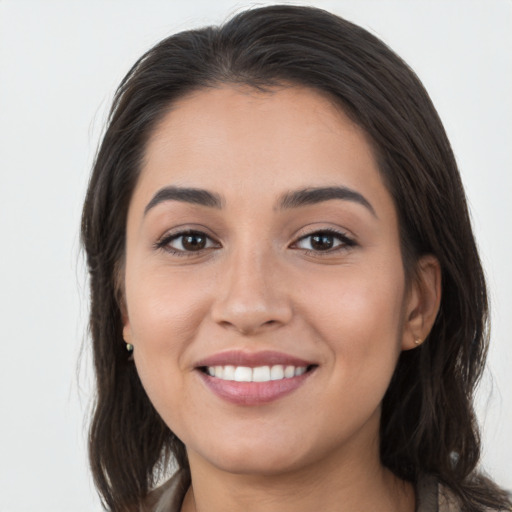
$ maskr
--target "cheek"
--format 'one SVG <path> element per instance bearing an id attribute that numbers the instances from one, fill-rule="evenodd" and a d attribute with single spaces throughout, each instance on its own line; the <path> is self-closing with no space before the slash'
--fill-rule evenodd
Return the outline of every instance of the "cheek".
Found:
<path id="1" fill-rule="evenodd" d="M 208 294 L 189 279 L 184 281 L 175 277 L 171 279 L 172 273 L 165 271 L 152 272 L 142 268 L 127 267 L 126 278 L 126 298 L 130 330 L 134 349 L 134 359 L 140 379 L 155 407 L 159 410 L 170 400 L 181 397 L 186 398 L 186 389 L 183 380 L 189 370 L 190 357 L 187 357 L 188 350 L 197 334 L 197 330 L 208 309 Z"/>
<path id="2" fill-rule="evenodd" d="M 163 351 L 172 350 L 192 338 L 197 324 L 197 319 L 204 315 L 207 308 L 207 291 L 200 288 L 191 278 L 184 280 L 174 276 L 171 272 L 163 270 L 154 272 L 138 268 L 131 272 L 127 271 L 126 293 L 128 314 L 131 329 L 134 340 L 141 348 Z"/>
<path id="3" fill-rule="evenodd" d="M 337 284 L 325 282 L 321 289 L 324 299 L 312 302 L 314 290 L 310 290 L 308 302 L 317 306 L 310 310 L 310 324 L 316 326 L 315 338 L 325 344 L 329 352 L 327 359 L 330 368 L 328 380 L 323 387 L 324 392 L 319 399 L 327 405 L 324 409 L 326 417 L 317 418 L 327 424 L 345 425 L 347 432 L 363 423 L 377 411 L 390 382 L 400 353 L 402 325 L 402 312 L 404 285 L 402 269 L 396 272 L 389 268 L 386 273 L 366 272 L 364 278 L 353 271 Z M 340 435 L 337 426 L 332 436 Z"/>
<path id="4" fill-rule="evenodd" d="M 381 369 L 387 373 L 392 372 L 399 353 L 403 322 L 403 304 L 405 285 L 403 271 L 400 265 L 388 266 L 384 269 L 380 266 L 373 266 L 344 269 L 336 278 L 311 280 L 309 286 L 303 289 L 303 309 L 309 317 L 308 324 L 314 326 L 317 331 L 316 338 L 327 342 L 333 361 L 344 366 L 344 371 L 355 376 L 365 374 L 370 367 L 375 371 Z"/>

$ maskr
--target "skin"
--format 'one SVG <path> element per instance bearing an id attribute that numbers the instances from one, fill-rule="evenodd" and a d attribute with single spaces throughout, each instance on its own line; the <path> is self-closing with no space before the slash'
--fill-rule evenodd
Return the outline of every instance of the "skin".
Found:
<path id="1" fill-rule="evenodd" d="M 186 445 L 193 481 L 183 505 L 182 511 L 276 511 L 347 510 L 414 511 L 414 490 L 381 466 L 379 458 L 379 426 L 381 402 L 401 351 L 416 347 L 415 341 L 426 337 L 434 321 L 440 298 L 439 266 L 431 255 L 419 260 L 415 279 L 407 284 L 401 255 L 397 215 L 393 201 L 381 178 L 371 147 L 363 132 L 324 96 L 302 87 L 285 87 L 262 93 L 249 88 L 226 85 L 196 92 L 178 101 L 155 130 L 148 143 L 143 168 L 129 207 L 124 285 L 125 302 L 124 338 L 134 345 L 134 360 L 145 390 L 162 418 Z M 319 364 L 301 387 L 274 402 L 251 407 L 229 403 L 214 395 L 201 380 L 195 363 L 204 358 L 232 348 L 247 351 L 276 350 Z M 336 199 L 285 210 L 275 207 L 280 197 L 289 190 L 328 186 L 348 187 L 365 197 L 374 211 L 355 201 Z M 176 201 L 164 201 L 144 212 L 159 189 L 170 186 L 202 188 L 222 196 L 222 209 Z M 210 238 L 204 250 L 184 252 L 181 237 L 162 247 L 155 247 L 164 237 L 184 229 L 200 230 Z M 331 236 L 332 250 L 314 250 L 309 235 L 331 229 L 351 240 Z"/>

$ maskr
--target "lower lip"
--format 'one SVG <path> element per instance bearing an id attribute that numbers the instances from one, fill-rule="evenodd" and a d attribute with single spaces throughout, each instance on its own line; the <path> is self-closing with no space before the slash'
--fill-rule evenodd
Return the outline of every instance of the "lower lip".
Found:
<path id="1" fill-rule="evenodd" d="M 210 390 L 219 397 L 233 404 L 249 406 L 254 405 L 260 405 L 272 402 L 291 393 L 300 387 L 309 377 L 314 372 L 315 367 L 302 375 L 278 380 L 263 382 L 241 382 L 224 380 L 213 377 L 199 370 L 200 376 Z"/>

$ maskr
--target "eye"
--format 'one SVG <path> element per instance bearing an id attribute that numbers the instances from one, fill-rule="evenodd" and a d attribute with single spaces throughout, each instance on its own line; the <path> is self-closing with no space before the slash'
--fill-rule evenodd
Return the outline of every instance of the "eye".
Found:
<path id="1" fill-rule="evenodd" d="M 157 248 L 162 249 L 172 254 L 181 255 L 188 253 L 198 252 L 219 246 L 220 245 L 203 232 L 190 230 L 189 231 L 176 233 L 165 236 L 155 244 Z"/>
<path id="2" fill-rule="evenodd" d="M 355 242 L 343 233 L 332 230 L 321 230 L 307 235 L 300 238 L 294 245 L 295 248 L 303 249 L 309 252 L 331 252 L 349 247 L 354 246 Z"/>

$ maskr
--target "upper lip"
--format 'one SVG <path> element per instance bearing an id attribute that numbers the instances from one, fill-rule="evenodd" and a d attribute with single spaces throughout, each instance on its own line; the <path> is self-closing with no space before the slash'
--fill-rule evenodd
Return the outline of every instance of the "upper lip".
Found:
<path id="1" fill-rule="evenodd" d="M 230 350 L 215 354 L 199 361 L 194 365 L 198 367 L 225 366 L 235 366 L 254 367 L 280 365 L 286 366 L 305 367 L 315 364 L 314 362 L 305 360 L 288 354 L 268 350 L 256 352 L 249 352 L 237 350 Z"/>

